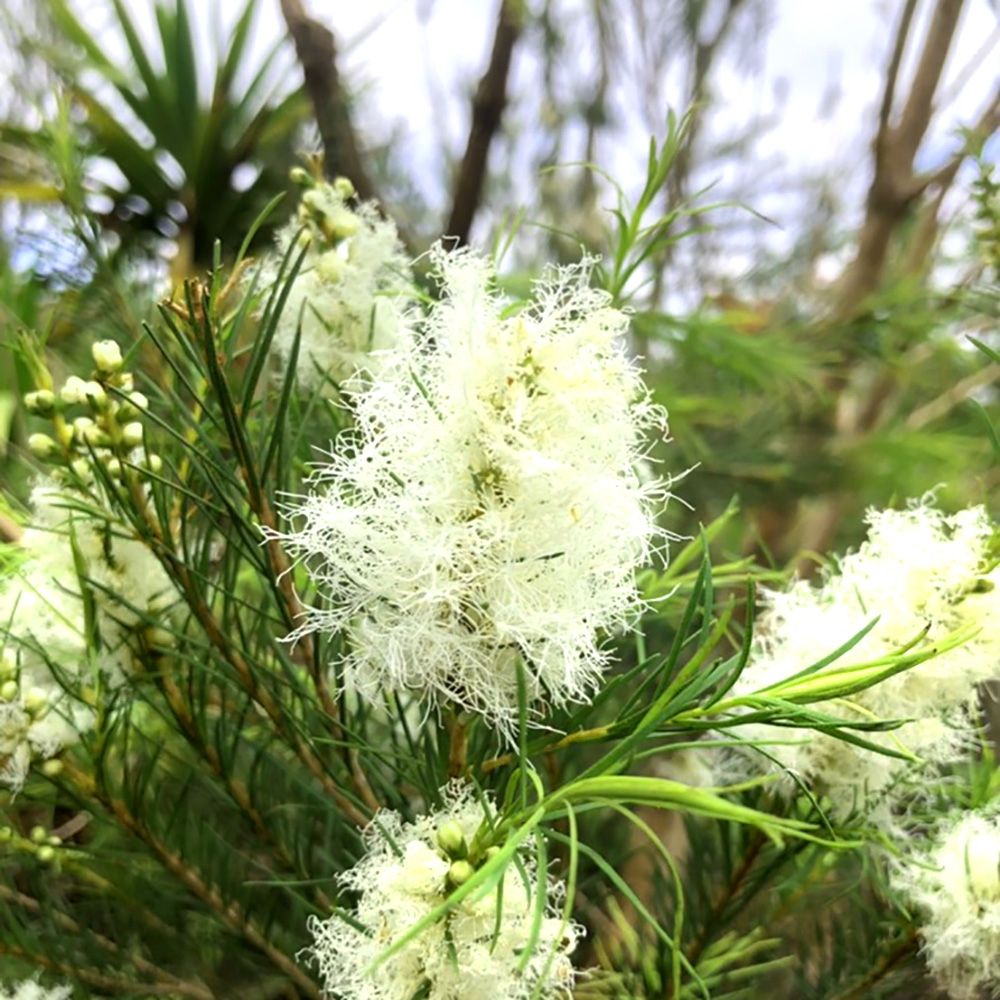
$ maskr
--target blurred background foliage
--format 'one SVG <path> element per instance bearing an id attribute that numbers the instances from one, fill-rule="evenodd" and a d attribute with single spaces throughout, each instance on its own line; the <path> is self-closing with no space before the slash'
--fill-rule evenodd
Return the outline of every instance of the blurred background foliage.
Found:
<path id="1" fill-rule="evenodd" d="M 675 507 L 678 528 L 712 520 L 738 495 L 746 512 L 723 541 L 732 553 L 753 553 L 780 564 L 857 539 L 864 507 L 939 487 L 948 506 L 989 498 L 995 471 L 974 400 L 995 408 L 997 367 L 983 367 L 966 334 L 991 339 L 996 310 L 997 196 L 991 163 L 998 97 L 985 86 L 978 120 L 960 120 L 934 94 L 973 78 L 975 66 L 946 64 L 966 4 L 904 3 L 884 14 L 889 31 L 878 115 L 858 127 L 875 152 L 860 150 L 853 170 L 870 183 L 843 183 L 842 156 L 832 150 L 828 172 L 785 166 L 773 184 L 763 184 L 753 142 L 777 125 L 769 116 L 734 131 L 727 124 L 724 85 L 753 78 L 766 60 L 766 35 L 783 10 L 770 0 L 501 3 L 483 75 L 470 93 L 466 147 L 439 138 L 443 177 L 426 183 L 364 97 L 365 85 L 337 69 L 346 47 L 321 14 L 291 0 L 268 12 L 263 0 L 192 7 L 188 0 L 148 3 L 5 0 L 3 43 L 11 81 L 0 112 L 0 193 L 3 199 L 0 306 L 5 339 L 41 322 L 57 350 L 71 356 L 85 339 L 142 321 L 158 296 L 211 266 L 214 239 L 230 257 L 263 205 L 286 190 L 288 169 L 303 150 L 323 148 L 330 173 L 348 173 L 396 219 L 414 253 L 444 232 L 483 243 L 518 228 L 507 268 L 511 288 L 521 288 L 543 261 L 606 252 L 615 244 L 615 202 L 640 193 L 627 177 L 605 175 L 601 155 L 613 144 L 616 164 L 643 166 L 647 133 L 666 135 L 667 99 L 690 109 L 645 218 L 658 229 L 620 296 L 635 310 L 635 348 L 645 359 L 654 393 L 670 410 L 673 441 L 661 454 L 673 472 L 698 467 L 678 490 L 694 513 Z M 0 411 L 4 478 L 14 481 L 25 430 L 12 416 L 18 373 L 5 364 Z M 942 165 L 923 174 L 922 141 L 956 134 Z M 266 14 L 289 35 L 260 38 Z M 371 35 L 394 14 L 391 7 L 372 21 Z M 437 189 L 452 192 L 441 209 L 433 203 Z"/>
<path id="2" fill-rule="evenodd" d="M 280 0 L 280 36 L 261 41 L 262 0 L 207 3 L 212 31 L 192 0 L 3 0 L 2 56 L 9 73 L 0 109 L 0 342 L 11 347 L 23 328 L 45 332 L 55 375 L 77 370 L 95 339 L 138 330 L 157 302 L 214 266 L 215 252 L 232 261 L 260 209 L 287 190 L 288 171 L 303 151 L 323 150 L 330 175 L 345 174 L 395 219 L 414 254 L 444 233 L 485 245 L 513 240 L 504 279 L 520 291 L 546 260 L 566 261 L 619 246 L 617 210 L 646 201 L 640 260 L 615 290 L 634 312 L 634 350 L 644 358 L 652 391 L 670 412 L 672 440 L 653 456 L 679 476 L 671 526 L 689 536 L 739 501 L 741 515 L 726 518 L 712 538 L 718 562 L 751 557 L 766 567 L 812 569 L 829 552 L 860 540 L 866 506 L 886 506 L 935 487 L 946 509 L 983 501 L 998 515 L 996 458 L 987 425 L 1000 424 L 999 367 L 968 341 L 1000 345 L 1000 197 L 995 172 L 1000 80 L 987 81 L 971 120 L 956 115 L 943 92 L 973 79 L 970 67 L 948 63 L 963 12 L 986 0 L 904 0 L 889 5 L 879 91 L 853 145 L 834 136 L 827 166 L 776 170 L 752 157 L 756 138 L 780 124 L 771 118 L 733 125 L 726 115 L 726 89 L 752 78 L 766 59 L 766 38 L 780 7 L 772 0 L 510 0 L 490 6 L 495 25 L 481 73 L 459 96 L 468 130 L 457 144 L 440 131 L 433 184 L 365 99 L 365 81 L 345 74 L 335 9 Z M 691 948 L 700 953 L 729 933 L 730 953 L 768 975 L 768 943 L 751 930 L 756 913 L 776 927 L 785 902 L 808 891 L 797 882 L 802 848 L 764 846 L 752 830 L 719 827 L 696 834 L 709 861 L 692 872 L 706 884 L 689 886 Z M 798 995 L 832 995 L 842 977 L 844 998 L 914 994 L 902 961 L 915 951 L 874 911 L 869 925 L 849 932 L 894 959 L 880 983 L 859 987 L 837 963 L 855 944 L 813 950 Z M 619 899 L 587 901 L 611 929 L 590 955 L 629 979 L 627 996 L 663 997 L 669 953 L 638 937 Z M 24 494 L 28 427 L 15 404 L 31 384 L 9 349 L 0 368 L 0 483 Z M 862 874 L 830 869 L 815 889 L 820 900 L 837 900 Z M 647 143 L 668 134 L 668 98 L 685 117 L 647 178 Z M 647 893 L 664 923 L 672 918 L 658 873 L 649 876 Z M 287 197 L 256 235 L 255 248 L 288 216 Z M 928 135 L 955 139 L 928 169 Z M 817 903 L 817 938 L 829 933 L 827 909 Z"/>

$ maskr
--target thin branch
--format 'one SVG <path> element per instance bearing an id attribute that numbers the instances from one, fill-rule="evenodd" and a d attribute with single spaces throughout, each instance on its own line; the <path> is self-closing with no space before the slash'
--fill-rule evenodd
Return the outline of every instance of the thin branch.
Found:
<path id="1" fill-rule="evenodd" d="M 833 1000 L 863 1000 L 870 995 L 872 987 L 887 976 L 906 960 L 918 952 L 920 942 L 916 931 L 912 931 L 902 939 L 890 953 L 883 958 L 875 968 L 856 985 L 837 995 Z"/>
<path id="2" fill-rule="evenodd" d="M 182 988 L 182 984 L 172 983 L 160 983 L 154 984 L 142 983 L 106 974 L 93 969 L 56 961 L 46 956 L 27 951 L 15 945 L 0 943 L 0 955 L 10 955 L 60 976 L 81 981 L 104 992 L 121 993 L 136 996 L 165 997 L 163 998 L 189 997 L 193 1000 L 214 1000 L 214 994 L 208 992 L 195 994 Z"/>
<path id="3" fill-rule="evenodd" d="M 451 211 L 445 234 L 456 239 L 461 244 L 467 243 L 473 220 L 480 205 L 486 176 L 489 151 L 498 130 L 507 101 L 507 85 L 514 46 L 520 34 L 523 15 L 523 0 L 501 0 L 490 60 L 486 71 L 479 83 L 472 101 L 472 119 L 465 152 L 458 173 Z"/>
<path id="4" fill-rule="evenodd" d="M 218 889 L 206 882 L 200 873 L 163 842 L 137 817 L 131 812 L 125 802 L 118 798 L 113 798 L 88 775 L 66 761 L 63 772 L 80 793 L 99 803 L 114 816 L 122 828 L 142 842 L 163 866 L 169 871 L 198 899 L 209 909 L 216 913 L 224 924 L 241 935 L 252 947 L 263 955 L 279 970 L 314 1000 L 321 1000 L 322 994 L 316 983 L 288 956 L 271 944 L 245 913 L 237 902 L 225 900 Z"/>
<path id="5" fill-rule="evenodd" d="M 992 363 L 982 369 L 960 380 L 948 390 L 910 414 L 905 423 L 906 429 L 912 431 L 918 430 L 930 423 L 946 415 L 957 406 L 966 400 L 973 391 L 996 382 L 1000 377 L 1000 365 Z"/>
<path id="6" fill-rule="evenodd" d="M 965 0 L 938 0 L 934 9 L 907 98 L 896 127 L 889 122 L 896 86 L 900 59 L 911 25 L 905 9 L 898 28 L 886 76 L 879 127 L 875 142 L 874 173 L 867 197 L 865 218 L 860 231 L 855 257 L 842 276 L 832 314 L 835 322 L 850 319 L 879 286 L 892 240 L 912 204 L 927 188 L 926 181 L 914 174 L 913 161 L 933 115 L 933 103 Z"/>
<path id="7" fill-rule="evenodd" d="M 886 75 L 886 81 L 879 113 L 879 137 L 888 133 L 898 74 L 918 0 L 906 0 L 896 31 L 893 49 Z"/>
<path id="8" fill-rule="evenodd" d="M 909 162 L 915 154 L 925 134 L 933 113 L 933 102 L 951 47 L 965 0 L 938 0 L 928 27 L 925 42 L 910 88 L 906 103 L 901 113 L 899 124 L 894 130 L 894 142 L 898 143 L 900 154 Z"/>
<path id="9" fill-rule="evenodd" d="M 280 0 L 281 9 L 303 71 L 306 89 L 309 94 L 324 150 L 324 166 L 328 176 L 345 176 L 351 180 L 360 198 L 367 200 L 375 197 L 374 187 L 364 166 L 337 65 L 337 49 L 333 34 L 327 27 L 308 15 L 301 0 Z"/>
<path id="10" fill-rule="evenodd" d="M 192 984 L 173 975 L 133 952 L 125 952 L 112 940 L 92 929 L 85 929 L 69 915 L 58 910 L 44 909 L 39 900 L 13 889 L 0 886 L 0 898 L 9 903 L 14 903 L 35 914 L 45 914 L 62 929 L 72 934 L 91 937 L 97 944 L 112 954 L 121 955 L 137 970 L 156 980 L 170 990 L 170 995 L 198 1000 L 214 1000 L 214 993 L 204 985 Z M 141 994 L 151 992 L 147 983 L 134 991 Z M 130 988 L 136 984 L 128 984 Z"/>

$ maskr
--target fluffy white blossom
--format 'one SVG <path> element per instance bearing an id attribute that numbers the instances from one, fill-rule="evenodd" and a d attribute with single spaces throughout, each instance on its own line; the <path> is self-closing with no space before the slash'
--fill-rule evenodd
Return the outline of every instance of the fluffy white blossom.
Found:
<path id="1" fill-rule="evenodd" d="M 0 1000 L 69 1000 L 72 994 L 71 986 L 63 985 L 48 988 L 43 986 L 35 979 L 30 979 L 15 983 L 11 983 L 7 985 L 0 983 Z"/>
<path id="2" fill-rule="evenodd" d="M 339 384 L 360 371 L 378 368 L 380 352 L 395 345 L 401 337 L 404 299 L 411 287 L 409 265 L 393 221 L 381 217 L 373 202 L 349 206 L 343 186 L 320 184 L 304 194 L 299 216 L 278 236 L 276 257 L 266 263 L 263 274 L 265 288 L 274 284 L 282 260 L 291 247 L 293 259 L 303 245 L 309 246 L 279 319 L 272 349 L 287 365 L 301 317 L 301 336 L 296 370 L 299 383 L 308 389 L 322 384 L 326 377 Z"/>
<path id="3" fill-rule="evenodd" d="M 15 567 L 0 583 L 0 643 L 5 663 L 0 683 L 7 685 L 10 697 L 0 701 L 0 782 L 18 788 L 33 761 L 48 759 L 92 723 L 93 715 L 86 702 L 87 689 L 95 683 L 94 667 L 114 686 L 130 671 L 133 634 L 151 618 L 159 618 L 176 599 L 175 589 L 158 561 L 143 544 L 127 535 L 124 527 L 97 511 L 80 509 L 88 500 L 45 480 L 33 492 L 31 526 L 23 534 Z M 87 642 L 84 586 L 91 597 L 100 649 L 93 658 Z M 66 687 L 75 685 L 77 689 L 71 698 Z M 57 666 L 60 676 L 53 676 L 52 664 Z M 83 579 L 76 568 L 80 559 Z"/>
<path id="4" fill-rule="evenodd" d="M 318 967 L 326 992 L 348 1000 L 409 1000 L 425 988 L 427 1000 L 527 1000 L 532 994 L 547 1000 L 568 1000 L 575 977 L 570 957 L 582 930 L 555 915 L 565 887 L 548 879 L 527 854 L 508 866 L 499 881 L 471 893 L 448 914 L 371 972 L 371 967 L 394 942 L 445 901 L 458 882 L 466 881 L 490 853 L 480 848 L 488 823 L 482 807 L 465 788 L 454 784 L 446 788 L 444 809 L 409 824 L 394 812 L 382 811 L 364 832 L 365 855 L 355 867 L 341 876 L 342 885 L 358 895 L 353 917 L 363 931 L 336 915 L 326 920 L 311 918 L 309 927 L 315 942 L 305 955 Z M 547 893 L 548 902 L 533 952 L 524 953 L 531 939 L 536 893 Z"/>
<path id="5" fill-rule="evenodd" d="M 769 595 L 751 662 L 734 691 L 746 695 L 792 676 L 833 651 L 878 616 L 877 625 L 845 655 L 824 669 L 832 670 L 891 654 L 921 637 L 918 650 L 967 627 L 980 630 L 970 641 L 853 696 L 817 706 L 826 712 L 850 720 L 911 719 L 901 728 L 882 733 L 862 732 L 864 738 L 887 747 L 902 748 L 925 761 L 941 764 L 958 757 L 968 745 L 979 684 L 1000 674 L 1000 578 L 989 545 L 994 530 L 983 507 L 974 507 L 948 517 L 926 500 L 901 509 L 868 512 L 869 536 L 858 550 L 840 559 L 817 587 L 801 580 L 786 591 Z M 868 811 L 911 768 L 907 760 L 878 754 L 811 731 L 751 725 L 740 730 L 742 736 L 795 742 L 769 745 L 765 748 L 782 765 L 829 792 L 835 811 L 845 814 L 863 806 Z"/>
<path id="6" fill-rule="evenodd" d="M 431 255 L 445 294 L 426 318 L 417 346 L 393 353 L 378 376 L 355 398 L 356 428 L 313 476 L 314 493 L 287 507 L 295 528 L 283 538 L 305 563 L 327 601 L 324 608 L 311 611 L 302 630 L 349 630 L 352 650 L 343 668 L 346 685 L 373 694 L 384 686 L 412 690 L 477 711 L 504 725 L 516 717 L 518 660 L 524 663 L 528 697 L 560 704 L 584 698 L 597 682 L 606 657 L 597 632 L 627 626 L 638 605 L 634 575 L 662 541 L 654 520 L 667 494 L 663 482 L 642 480 L 637 470 L 647 429 L 663 427 L 664 413 L 650 404 L 638 370 L 622 352 L 628 321 L 603 292 L 590 288 L 588 264 L 551 271 L 536 287 L 533 304 L 512 315 L 506 302 L 491 290 L 492 271 L 487 261 L 470 253 L 447 254 L 439 246 Z"/>
<path id="7" fill-rule="evenodd" d="M 893 884 L 920 913 L 925 953 L 929 969 L 956 1000 L 968 1000 L 980 996 L 984 987 L 1000 990 L 1000 817 L 969 812 L 947 825 L 931 843 L 894 865 Z"/>
<path id="8" fill-rule="evenodd" d="M 176 591 L 156 557 L 122 525 L 97 509 L 93 500 L 76 495 L 51 481 L 44 481 L 33 490 L 31 525 L 23 534 L 20 547 L 24 556 L 16 572 L 0 588 L 0 621 L 13 638 L 21 640 L 19 653 L 22 678 L 30 685 L 44 685 L 52 681 L 42 650 L 68 674 L 78 672 L 87 659 L 84 625 L 83 585 L 92 596 L 101 643 L 100 668 L 111 680 L 128 672 L 131 657 L 128 640 L 146 618 L 159 616 L 176 600 Z M 74 557 L 73 547 L 82 562 L 85 581 L 81 583 Z"/>

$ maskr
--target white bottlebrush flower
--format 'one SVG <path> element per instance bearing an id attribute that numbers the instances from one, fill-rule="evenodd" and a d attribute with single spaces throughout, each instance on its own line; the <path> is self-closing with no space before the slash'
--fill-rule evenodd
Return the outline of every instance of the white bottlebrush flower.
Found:
<path id="1" fill-rule="evenodd" d="M 47 688 L 54 683 L 48 663 L 55 662 L 66 676 L 81 673 L 89 663 L 85 631 L 83 587 L 89 588 L 102 647 L 97 665 L 111 683 L 128 672 L 131 659 L 129 639 L 148 617 L 159 617 L 176 601 L 176 591 L 162 567 L 146 546 L 128 535 L 125 526 L 80 508 L 95 503 L 45 480 L 33 491 L 31 527 L 24 532 L 20 547 L 23 556 L 14 572 L 0 583 L 0 627 L 7 636 L 6 646 L 16 651 L 23 684 Z M 85 582 L 78 576 L 73 547 L 83 564 Z"/>
<path id="2" fill-rule="evenodd" d="M 63 985 L 48 988 L 43 986 L 35 979 L 27 979 L 18 983 L 0 984 L 0 1000 L 69 1000 L 72 994 L 71 986 Z"/>
<path id="3" fill-rule="evenodd" d="M 989 546 L 994 529 L 984 509 L 976 506 L 949 517 L 926 501 L 901 509 L 868 512 L 869 536 L 859 549 L 839 560 L 818 586 L 800 581 L 784 592 L 770 594 L 751 660 L 734 692 L 743 696 L 788 678 L 836 649 L 878 616 L 877 625 L 843 657 L 824 669 L 831 670 L 888 655 L 920 638 L 918 650 L 963 628 L 980 629 L 970 641 L 855 695 L 818 706 L 828 713 L 851 720 L 910 719 L 902 728 L 883 733 L 861 732 L 862 737 L 887 747 L 904 749 L 924 760 L 939 764 L 957 758 L 967 746 L 977 699 L 977 684 L 1000 675 L 1000 580 Z M 750 725 L 739 730 L 741 736 L 794 742 L 765 747 L 778 763 L 830 793 L 835 811 L 846 814 L 862 806 L 868 811 L 912 766 L 904 759 L 884 756 L 810 731 Z"/>
<path id="4" fill-rule="evenodd" d="M 894 885 L 922 917 L 921 930 L 928 967 L 955 1000 L 971 1000 L 982 995 L 983 988 L 991 988 L 995 996 L 1000 988 L 1000 817 L 969 812 L 947 826 L 928 846 L 895 863 L 892 880 Z"/>
<path id="5" fill-rule="evenodd" d="M 488 828 L 483 809 L 468 789 L 454 784 L 446 788 L 444 809 L 409 824 L 394 812 L 382 811 L 364 832 L 365 856 L 340 881 L 359 898 L 352 918 L 364 931 L 336 915 L 326 920 L 311 918 L 309 926 L 315 944 L 304 953 L 318 968 L 327 993 L 349 1000 L 409 1000 L 418 995 L 430 1000 L 528 1000 L 532 995 L 548 1000 L 568 1000 L 575 976 L 570 957 L 582 930 L 571 922 L 565 924 L 555 913 L 565 889 L 538 870 L 527 854 L 508 866 L 500 881 L 470 894 L 447 915 L 374 970 L 370 968 L 391 945 L 447 899 L 463 876 L 465 881 L 486 858 L 477 834 Z M 531 938 L 537 892 L 546 893 L 548 901 L 532 954 L 524 954 Z"/>
<path id="6" fill-rule="evenodd" d="M 447 254 L 440 246 L 431 254 L 445 293 L 428 315 L 417 346 L 394 352 L 380 374 L 355 397 L 356 428 L 312 478 L 315 492 L 286 508 L 295 528 L 282 538 L 306 564 L 327 605 L 310 613 L 301 631 L 348 629 L 353 650 L 343 667 L 346 687 L 373 694 L 383 687 L 412 690 L 437 701 L 456 703 L 509 727 L 518 712 L 518 660 L 523 661 L 528 700 L 561 704 L 584 698 L 597 683 L 606 658 L 597 633 L 627 626 L 639 605 L 634 576 L 664 539 L 654 521 L 667 493 L 663 481 L 642 481 L 636 469 L 648 429 L 663 426 L 664 412 L 650 403 L 638 370 L 622 352 L 628 321 L 603 292 L 590 288 L 588 264 L 552 271 L 537 284 L 535 302 L 514 316 L 491 287 L 491 265 L 471 253 Z"/>
<path id="7" fill-rule="evenodd" d="M 412 285 L 408 262 L 393 221 L 382 218 L 373 202 L 349 206 L 342 187 L 321 183 L 304 195 L 298 220 L 293 220 L 277 239 L 277 255 L 265 264 L 262 277 L 265 289 L 277 281 L 280 262 L 291 247 L 294 258 L 304 244 L 309 246 L 279 319 L 272 349 L 287 364 L 301 318 L 301 335 L 296 374 L 302 387 L 315 388 L 328 378 L 339 384 L 361 372 L 378 368 L 379 353 L 398 344 L 402 333 L 401 315 Z"/>

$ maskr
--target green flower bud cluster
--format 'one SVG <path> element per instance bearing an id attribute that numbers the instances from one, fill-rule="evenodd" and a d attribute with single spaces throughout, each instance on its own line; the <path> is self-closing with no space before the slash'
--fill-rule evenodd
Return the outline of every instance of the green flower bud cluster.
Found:
<path id="1" fill-rule="evenodd" d="M 470 848 L 459 824 L 453 820 L 448 820 L 439 827 L 436 833 L 437 846 L 451 862 L 447 877 L 450 884 L 456 887 L 470 880 L 478 869 L 498 853 L 499 848 L 494 846 L 481 850 L 474 845 Z"/>
<path id="2" fill-rule="evenodd" d="M 331 253 L 343 242 L 357 233 L 360 224 L 358 217 L 347 204 L 357 194 L 354 186 L 348 178 L 338 177 L 331 183 L 312 175 L 303 168 L 294 168 L 290 175 L 293 182 L 306 189 L 302 196 L 298 210 L 298 220 L 306 229 L 306 239 L 322 254 L 321 261 L 323 276 L 328 281 L 338 281 L 342 270 L 338 266 L 339 254 Z"/>
<path id="3" fill-rule="evenodd" d="M 142 418 L 149 405 L 148 397 L 134 389 L 133 374 L 123 369 L 124 361 L 118 344 L 110 339 L 93 343 L 92 350 L 94 369 L 87 380 L 72 374 L 56 392 L 52 385 L 25 394 L 24 403 L 28 413 L 52 421 L 52 433 L 32 433 L 28 440 L 29 451 L 42 461 L 65 469 L 73 477 L 88 482 L 93 479 L 92 464 L 95 456 L 113 479 L 121 479 L 127 463 L 156 474 L 162 469 L 162 459 L 157 455 L 145 454 L 136 462 L 131 462 L 130 453 L 143 445 L 144 433 Z"/>
<path id="4" fill-rule="evenodd" d="M 24 837 L 8 826 L 1 826 L 0 831 L 0 847 L 7 845 L 10 850 L 34 855 L 41 864 L 59 867 L 59 850 L 63 845 L 63 841 L 59 836 L 51 834 L 40 826 L 35 826 L 29 833 L 28 837 Z"/>

